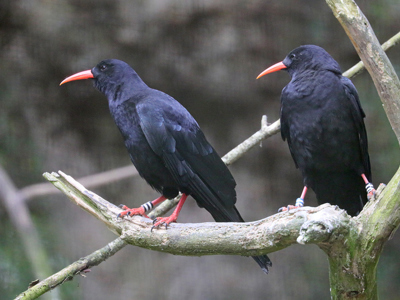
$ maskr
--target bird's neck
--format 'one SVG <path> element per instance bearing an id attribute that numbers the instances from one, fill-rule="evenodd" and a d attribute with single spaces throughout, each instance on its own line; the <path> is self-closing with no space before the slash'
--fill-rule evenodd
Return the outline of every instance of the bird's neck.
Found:
<path id="1" fill-rule="evenodd" d="M 149 88 L 140 78 L 136 78 L 133 80 L 126 80 L 113 83 L 111 82 L 107 85 L 102 85 L 99 89 L 107 98 L 110 105 L 118 105 L 129 99 L 136 98 L 136 97 L 140 98 L 142 94 L 146 93 Z"/>

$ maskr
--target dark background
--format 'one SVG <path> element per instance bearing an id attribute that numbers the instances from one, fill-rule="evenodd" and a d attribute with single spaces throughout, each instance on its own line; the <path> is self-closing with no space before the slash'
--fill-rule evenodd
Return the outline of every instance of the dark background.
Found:
<path id="1" fill-rule="evenodd" d="M 0 5 L 0 163 L 18 188 L 43 181 L 42 172 L 62 170 L 76 178 L 130 164 L 122 139 L 109 114 L 105 97 L 94 89 L 89 81 L 76 82 L 59 87 L 60 81 L 71 74 L 91 68 L 104 58 L 117 58 L 128 62 L 149 86 L 170 94 L 184 105 L 197 120 L 211 143 L 222 156 L 260 128 L 261 115 L 267 114 L 270 123 L 279 118 L 279 99 L 281 90 L 290 80 L 285 72 L 274 73 L 256 81 L 255 77 L 267 67 L 283 59 L 289 51 L 302 44 L 316 44 L 326 49 L 340 64 L 343 72 L 360 60 L 345 33 L 324 1 L 291 0 L 271 1 L 174 1 L 160 0 L 134 1 L 122 0 L 2 1 Z M 187 257 L 174 256 L 128 246 L 84 277 L 77 277 L 51 293 L 53 299 L 320 299 L 329 299 L 328 265 L 326 256 L 317 246 L 294 246 L 269 255 L 274 264 L 269 275 L 265 275 L 251 259 L 231 256 Z M 257 220 L 275 213 L 279 207 L 294 202 L 303 189 L 300 174 L 295 168 L 286 145 L 277 134 L 230 167 L 237 182 L 238 207 L 246 221 Z M 74 205 L 63 195 L 34 198 L 27 203 L 54 272 L 102 247 L 116 238 L 105 226 Z M 374 183 L 388 182 L 399 165 L 398 144 L 388 122 L 370 76 L 366 72 L 353 79 L 365 111 Z M 11 224 L 4 205 L 0 200 L 0 294 L 2 299 L 11 299 L 24 290 L 35 277 L 18 234 Z M 357 1 L 382 43 L 399 31 L 400 6 L 398 0 L 364 1 Z M 141 178 L 135 177 L 92 190 L 115 204 L 123 203 L 135 207 L 158 196 Z M 379 293 L 382 299 L 398 299 L 400 240 L 397 233 L 386 245 L 378 267 Z M 187 201 L 178 222 L 199 222 L 212 221 L 211 216 L 192 201 Z M 387 53 L 396 70 L 400 70 L 400 52 L 398 47 Z M 311 191 L 307 196 L 307 205 L 317 205 Z"/>

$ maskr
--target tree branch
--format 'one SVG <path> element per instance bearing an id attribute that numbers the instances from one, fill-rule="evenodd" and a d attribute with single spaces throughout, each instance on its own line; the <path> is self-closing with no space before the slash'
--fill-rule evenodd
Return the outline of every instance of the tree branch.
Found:
<path id="1" fill-rule="evenodd" d="M 167 230 L 161 228 L 151 231 L 153 224 L 151 220 L 140 216 L 135 216 L 122 219 L 117 217 L 122 210 L 118 207 L 92 192 L 71 177 L 60 171 L 57 173 L 45 173 L 44 177 L 60 190 L 67 195 L 70 200 L 106 224 L 111 231 L 121 236 L 108 245 L 77 261 L 59 272 L 31 287 L 26 291 L 20 294 L 16 299 L 21 300 L 35 299 L 44 293 L 48 291 L 90 268 L 97 265 L 111 256 L 124 247 L 127 243 L 144 248 L 178 255 L 197 256 L 222 254 L 252 256 L 265 254 L 285 248 L 295 243 L 300 231 L 305 236 L 301 240 L 308 243 L 327 243 L 332 239 L 337 239 L 334 232 L 343 232 L 342 225 L 349 223 L 336 221 L 351 219 L 344 211 L 327 204 L 314 208 L 306 207 L 285 213 L 277 214 L 262 220 L 248 223 L 218 223 L 212 222 L 196 224 L 171 224 Z M 311 234 L 309 228 L 313 228 L 313 233 Z M 305 224 L 307 228 L 301 229 Z M 312 236 L 314 240 L 306 237 Z"/>
<path id="2" fill-rule="evenodd" d="M 343 76 L 345 76 L 349 78 L 352 78 L 360 74 L 361 74 L 361 72 L 365 70 L 365 68 L 364 63 L 361 61 L 355 65 L 345 72 L 344 71 Z M 386 52 L 400 42 L 400 32 L 399 32 L 383 44 L 382 45 L 382 49 Z"/>
<path id="3" fill-rule="evenodd" d="M 104 247 L 83 258 L 82 258 L 44 280 L 32 286 L 27 290 L 16 297 L 15 300 L 26 300 L 35 299 L 47 292 L 62 284 L 67 281 L 72 280 L 74 276 L 79 275 L 85 276 L 84 273 L 88 272 L 90 267 L 96 266 L 110 257 L 123 248 L 127 243 L 120 238 L 118 238 L 111 242 Z"/>
<path id="4" fill-rule="evenodd" d="M 386 242 L 399 226 L 400 222 L 400 204 L 398 200 L 400 193 L 399 181 L 400 177 L 400 168 L 377 201 L 370 201 L 356 219 L 356 226 L 351 227 L 348 237 L 348 242 L 343 244 L 340 248 L 334 245 L 329 245 L 321 248 L 328 254 L 329 260 L 331 295 L 332 299 L 378 299 L 376 276 L 376 270 L 381 252 Z M 400 142 L 400 82 L 389 59 L 380 45 L 367 19 L 353 0 L 325 0 L 346 32 L 365 65 L 373 80 L 389 120 L 399 142 Z M 399 42 L 399 34 L 398 34 L 393 43 Z"/>
<path id="5" fill-rule="evenodd" d="M 117 217 L 122 210 L 84 187 L 69 176 L 60 171 L 56 173 L 45 173 L 44 177 L 64 193 L 76 204 L 106 224 L 110 230 L 130 244 L 144 248 L 179 255 L 186 255 L 191 256 L 225 254 L 250 256 L 267 254 L 287 247 L 296 242 L 301 226 L 306 222 L 316 221 L 325 224 L 324 229 L 314 231 L 317 237 L 312 241 L 307 242 L 327 242 L 330 238 L 332 233 L 346 222 L 337 222 L 338 219 L 349 219 L 348 215 L 342 210 L 327 204 L 314 208 L 306 207 L 286 213 L 280 213 L 259 221 L 244 223 L 217 223 L 213 222 L 193 224 L 171 224 L 166 231 L 164 227 L 151 231 L 153 224 L 152 220 L 139 216 L 135 216 L 122 219 Z"/>
<path id="6" fill-rule="evenodd" d="M 381 46 L 368 20 L 353 0 L 325 0 L 342 26 L 347 34 L 373 80 L 392 128 L 395 133 L 400 144 L 400 81 L 390 61 Z"/>
<path id="7" fill-rule="evenodd" d="M 121 167 L 110 170 L 87 176 L 78 179 L 78 181 L 86 186 L 91 188 L 96 187 L 120 180 L 138 175 L 136 168 L 132 164 L 127 166 Z M 49 183 L 39 183 L 37 184 L 29 185 L 19 190 L 19 193 L 24 200 L 26 201 L 35 197 L 52 194 L 58 193 L 58 190 L 53 188 L 55 187 Z"/>
<path id="8" fill-rule="evenodd" d="M 167 230 L 161 228 L 151 231 L 153 224 L 151 220 L 140 216 L 135 216 L 122 219 L 117 217 L 122 210 L 89 190 L 69 176 L 60 171 L 56 173 L 45 173 L 44 177 L 70 198 L 70 200 L 106 224 L 111 231 L 121 236 L 105 247 L 78 261 L 36 285 L 18 296 L 18 300 L 34 299 L 44 293 L 87 269 L 100 263 L 124 247 L 127 243 L 144 248 L 176 255 L 198 256 L 223 254 L 248 256 L 261 255 L 280 250 L 295 243 L 308 244 L 317 244 L 326 251 L 343 244 L 352 228 L 360 227 L 356 218 L 351 218 L 342 210 L 329 204 L 325 204 L 315 208 L 305 207 L 284 213 L 277 214 L 262 220 L 248 223 L 218 223 L 212 222 L 196 224 L 171 224 Z M 380 189 L 376 195 L 380 195 Z"/>
<path id="9" fill-rule="evenodd" d="M 261 122 L 261 129 L 255 133 L 250 137 L 226 154 L 222 159 L 226 165 L 230 165 L 240 158 L 247 152 L 255 146 L 265 139 L 274 135 L 280 131 L 280 120 L 275 121 L 275 122 L 268 126 L 267 123 L 267 115 L 263 115 Z"/>

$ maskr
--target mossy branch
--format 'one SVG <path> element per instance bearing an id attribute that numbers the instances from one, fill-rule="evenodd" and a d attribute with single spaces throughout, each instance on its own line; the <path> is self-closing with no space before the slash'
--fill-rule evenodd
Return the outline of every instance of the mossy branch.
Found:
<path id="1" fill-rule="evenodd" d="M 399 184 L 400 174 L 400 168 L 377 201 L 370 201 L 355 220 L 357 226 L 352 226 L 345 244 L 341 248 L 331 247 L 320 247 L 329 255 L 330 272 L 331 299 L 378 299 L 376 275 L 376 270 L 380 255 L 385 243 L 396 230 L 400 222 L 400 204 L 398 200 L 400 195 L 400 188 Z M 400 142 L 400 81 L 390 61 L 381 46 L 369 22 L 353 0 L 325 0 L 349 37 L 374 82 L 388 118 L 399 142 Z M 390 46 L 399 42 L 400 34 L 398 34 L 386 45 Z"/>
<path id="2" fill-rule="evenodd" d="M 334 15 L 338 20 L 344 29 L 373 80 L 392 128 L 400 144 L 400 81 L 390 61 L 385 52 L 382 48 L 368 20 L 357 5 L 354 0 L 326 0 Z M 390 43 L 395 45 L 399 40 L 399 34 L 398 33 Z"/>
<path id="3" fill-rule="evenodd" d="M 315 208 L 306 207 L 284 213 L 277 214 L 259 221 L 244 223 L 217 223 L 213 222 L 194 224 L 171 224 L 168 229 L 162 228 L 151 231 L 153 224 L 151 220 L 140 216 L 135 216 L 122 219 L 117 217 L 122 210 L 84 187 L 71 177 L 60 171 L 56 173 L 44 173 L 45 178 L 68 196 L 71 201 L 103 222 L 114 234 L 121 236 L 106 246 L 72 264 L 66 268 L 32 287 L 17 297 L 17 299 L 35 299 L 43 293 L 68 280 L 103 261 L 124 247 L 127 243 L 133 245 L 152 250 L 178 255 L 195 256 L 224 254 L 250 256 L 266 254 L 285 248 L 295 243 L 308 244 L 318 244 L 331 258 L 348 249 L 343 244 L 354 245 L 348 242 L 350 236 L 354 236 L 354 228 L 365 228 L 369 220 L 362 217 L 369 212 L 369 208 L 357 218 L 351 218 L 342 210 L 329 204 L 325 204 Z M 377 201 L 371 202 L 370 206 L 380 207 L 383 198 L 379 197 Z M 392 190 L 396 183 L 388 186 L 388 191 Z M 387 239 L 381 239 L 380 243 L 384 244 Z M 369 242 L 375 238 L 372 234 Z M 380 189 L 377 194 L 381 193 Z"/>
<path id="4" fill-rule="evenodd" d="M 296 242 L 301 226 L 307 221 L 317 219 L 321 222 L 333 223 L 329 219 L 344 218 L 349 218 L 343 210 L 326 204 L 315 208 L 307 207 L 287 213 L 280 213 L 259 221 L 244 223 L 217 223 L 213 222 L 192 224 L 188 223 L 183 224 L 177 223 L 170 224 L 166 230 L 163 226 L 152 231 L 153 220 L 139 216 L 135 216 L 121 219 L 116 216 L 123 210 L 85 188 L 71 177 L 60 171 L 57 173 L 44 173 L 45 178 L 51 182 L 64 193 L 76 204 L 86 211 L 90 213 L 105 224 L 109 229 L 130 244 L 152 250 L 178 255 L 195 256 L 224 254 L 250 256 L 267 254 L 287 247 Z M 326 242 L 331 237 L 322 230 L 317 240 Z M 334 228 L 341 224 L 325 226 Z M 317 218 L 322 214 L 324 218 Z"/>

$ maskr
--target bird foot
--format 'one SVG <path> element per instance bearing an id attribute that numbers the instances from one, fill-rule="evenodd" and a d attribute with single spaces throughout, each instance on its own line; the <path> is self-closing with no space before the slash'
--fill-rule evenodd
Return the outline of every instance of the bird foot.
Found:
<path id="1" fill-rule="evenodd" d="M 304 191 L 302 197 L 296 199 L 296 201 L 295 205 L 289 205 L 286 207 L 282 207 L 277 211 L 280 212 L 289 211 L 290 209 L 294 209 L 303 207 L 304 205 L 304 197 L 305 193 Z"/>
<path id="2" fill-rule="evenodd" d="M 375 196 L 376 192 L 376 191 L 377 190 L 373 189 L 368 192 L 367 197 L 368 201 L 372 200 Z"/>
<path id="3" fill-rule="evenodd" d="M 134 208 L 131 209 L 126 206 L 121 204 L 119 207 L 124 210 L 124 211 L 118 214 L 117 218 L 123 218 L 124 216 L 128 216 L 139 215 L 143 216 L 147 218 L 149 218 L 145 213 L 144 207 Z"/>
<path id="4" fill-rule="evenodd" d="M 374 195 L 375 197 L 376 191 L 374 187 L 373 184 L 368 182 L 365 187 L 367 192 L 367 199 L 369 200 L 373 199 Z"/>
<path id="5" fill-rule="evenodd" d="M 278 212 L 283 212 L 288 211 L 292 209 L 296 209 L 301 207 L 303 206 L 299 206 L 289 205 L 287 207 L 283 207 L 279 208 Z"/>
<path id="6" fill-rule="evenodd" d="M 167 217 L 162 217 L 154 219 L 153 224 L 154 224 L 151 229 L 151 231 L 155 228 L 159 228 L 160 226 L 165 225 L 165 229 L 167 229 L 168 225 L 173 222 L 176 222 L 177 218 L 178 217 L 173 214 L 171 216 Z"/>

